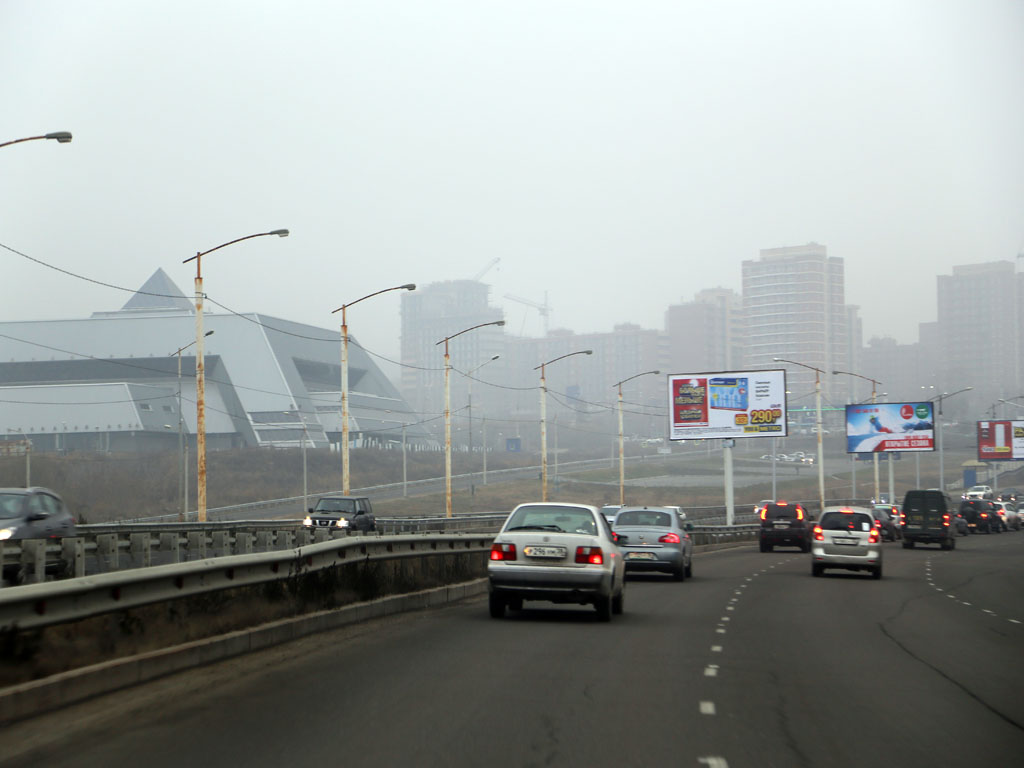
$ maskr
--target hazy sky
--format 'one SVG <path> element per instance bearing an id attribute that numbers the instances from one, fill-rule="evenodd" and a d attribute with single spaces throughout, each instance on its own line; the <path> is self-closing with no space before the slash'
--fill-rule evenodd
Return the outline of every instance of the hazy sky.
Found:
<path id="1" fill-rule="evenodd" d="M 513 333 L 541 334 L 540 313 L 503 297 L 508 293 L 552 305 L 551 326 L 601 333 L 624 321 L 662 329 L 665 308 L 711 286 L 740 289 L 741 263 L 766 248 L 817 242 L 846 261 L 846 301 L 861 306 L 866 334 L 916 341 L 918 322 L 935 319 L 935 276 L 961 264 L 1013 259 L 1024 246 L 1024 3 L 1020 0 L 697 1 L 677 0 L 425 0 L 348 2 L 173 0 L 0 0 L 0 142 L 56 130 L 73 131 L 74 143 L 33 142 L 0 149 L 0 243 L 71 272 L 134 290 L 161 266 L 188 295 L 195 272 L 181 260 L 236 237 L 284 226 L 291 238 L 262 238 L 219 251 L 203 261 L 206 294 L 236 311 L 259 311 L 324 327 L 338 324 L 332 309 L 384 287 L 474 277 L 499 257 L 484 276 Z M 131 295 L 69 277 L 0 249 L 4 289 L 2 320 L 78 317 L 120 307 Z M 398 293 L 369 300 L 348 312 L 351 332 L 372 351 L 398 356 Z"/>

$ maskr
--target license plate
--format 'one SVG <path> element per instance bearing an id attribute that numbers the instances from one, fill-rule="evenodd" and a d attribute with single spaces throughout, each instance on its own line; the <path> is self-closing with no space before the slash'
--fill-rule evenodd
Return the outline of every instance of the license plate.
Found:
<path id="1" fill-rule="evenodd" d="M 859 544 L 859 539 L 855 538 L 847 537 L 837 537 L 833 539 L 833 543 L 841 545 L 855 545 Z"/>
<path id="2" fill-rule="evenodd" d="M 567 550 L 563 547 L 545 546 L 526 546 L 523 551 L 525 555 L 529 557 L 546 558 L 564 558 Z"/>
<path id="3" fill-rule="evenodd" d="M 649 552 L 626 552 L 626 560 L 652 560 L 656 559 L 655 553 Z"/>
<path id="4" fill-rule="evenodd" d="M 787 528 L 790 526 L 790 522 L 785 520 L 779 521 L 774 521 L 773 525 L 777 528 Z"/>

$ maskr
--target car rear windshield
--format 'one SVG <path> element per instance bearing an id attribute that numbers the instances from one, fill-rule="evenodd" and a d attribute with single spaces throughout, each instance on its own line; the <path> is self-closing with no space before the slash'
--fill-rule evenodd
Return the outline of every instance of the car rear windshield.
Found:
<path id="1" fill-rule="evenodd" d="M 616 526 L 638 526 L 671 527 L 672 523 L 672 516 L 670 513 L 656 510 L 626 510 L 618 514 L 615 519 Z"/>
<path id="2" fill-rule="evenodd" d="M 530 506 L 517 509 L 510 517 L 505 527 L 504 531 L 529 530 L 538 530 L 568 533 L 578 533 L 592 535 L 597 535 L 597 525 L 593 516 L 589 511 L 571 507 Z"/>
<path id="3" fill-rule="evenodd" d="M 873 525 L 873 520 L 871 516 L 863 513 L 828 512 L 823 515 L 819 524 L 823 530 L 837 530 L 870 531 Z"/>
<path id="4" fill-rule="evenodd" d="M 766 519 L 777 519 L 781 518 L 798 519 L 798 511 L 803 512 L 803 508 L 796 504 L 769 504 L 766 509 Z"/>

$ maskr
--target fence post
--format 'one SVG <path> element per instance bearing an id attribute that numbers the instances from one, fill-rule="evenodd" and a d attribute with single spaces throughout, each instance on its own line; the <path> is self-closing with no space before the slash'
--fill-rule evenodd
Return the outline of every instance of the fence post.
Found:
<path id="1" fill-rule="evenodd" d="M 206 536 L 204 531 L 190 531 L 187 536 L 188 560 L 197 559 L 206 559 Z"/>
<path id="2" fill-rule="evenodd" d="M 130 551 L 132 560 L 137 567 L 150 567 L 152 563 L 151 554 L 151 536 L 147 533 L 134 533 L 130 535 Z"/>
<path id="3" fill-rule="evenodd" d="M 253 534 L 246 532 L 238 532 L 235 537 L 235 554 L 251 554 L 253 550 Z"/>
<path id="4" fill-rule="evenodd" d="M 113 571 L 118 570 L 119 566 L 118 547 L 118 534 L 98 534 L 96 538 L 97 548 L 97 559 L 101 571 Z"/>
<path id="5" fill-rule="evenodd" d="M 45 580 L 46 557 L 46 539 L 27 539 L 22 541 L 21 568 L 24 583 L 37 583 Z"/>
<path id="6" fill-rule="evenodd" d="M 179 534 L 175 532 L 173 533 L 161 533 L 159 547 L 161 552 L 166 552 L 170 554 L 170 562 L 176 564 L 180 562 L 180 557 Z"/>
<path id="7" fill-rule="evenodd" d="M 211 548 L 215 556 L 224 556 L 230 554 L 229 531 L 225 530 L 216 530 L 211 533 Z"/>
<path id="8" fill-rule="evenodd" d="M 65 576 L 73 578 L 85 576 L 84 539 L 80 537 L 68 537 L 61 540 L 63 569 Z"/>

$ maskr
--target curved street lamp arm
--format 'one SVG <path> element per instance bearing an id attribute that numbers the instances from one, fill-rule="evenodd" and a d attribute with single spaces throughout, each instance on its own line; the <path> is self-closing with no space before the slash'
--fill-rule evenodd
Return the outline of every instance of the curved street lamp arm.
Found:
<path id="1" fill-rule="evenodd" d="M 490 326 L 505 326 L 505 320 L 500 320 L 479 324 L 468 328 L 446 337 L 435 344 L 435 346 L 445 343 L 451 339 L 478 328 Z"/>
<path id="2" fill-rule="evenodd" d="M 412 291 L 416 289 L 416 284 L 412 283 L 402 285 L 384 289 L 369 294 L 347 304 L 345 304 L 331 312 L 333 314 L 342 311 L 351 306 L 369 298 L 388 292 L 403 289 Z"/>
<path id="3" fill-rule="evenodd" d="M 613 385 L 613 388 L 620 387 L 627 382 L 639 377 L 647 375 L 657 375 L 661 373 L 660 370 L 653 370 L 640 373 L 636 374 L 620 381 Z"/>
<path id="4" fill-rule="evenodd" d="M 290 234 L 288 229 L 278 229 L 267 232 L 253 234 L 224 243 L 208 250 L 199 252 L 194 256 L 185 259 L 182 263 L 187 263 L 218 250 L 236 243 L 259 237 L 274 235 L 282 237 L 286 237 Z"/>
<path id="5" fill-rule="evenodd" d="M 15 144 L 34 140 L 51 139 L 55 140 L 59 143 L 68 143 L 72 141 L 72 133 L 65 131 L 60 131 L 37 136 L 23 138 L 0 143 L 0 147 L 3 147 Z"/>
<path id="6" fill-rule="evenodd" d="M 586 350 L 582 350 L 565 354 L 555 358 L 535 367 L 534 370 L 539 370 L 546 366 L 565 358 L 576 355 L 582 354 L 591 355 L 594 350 L 588 349 Z"/>

